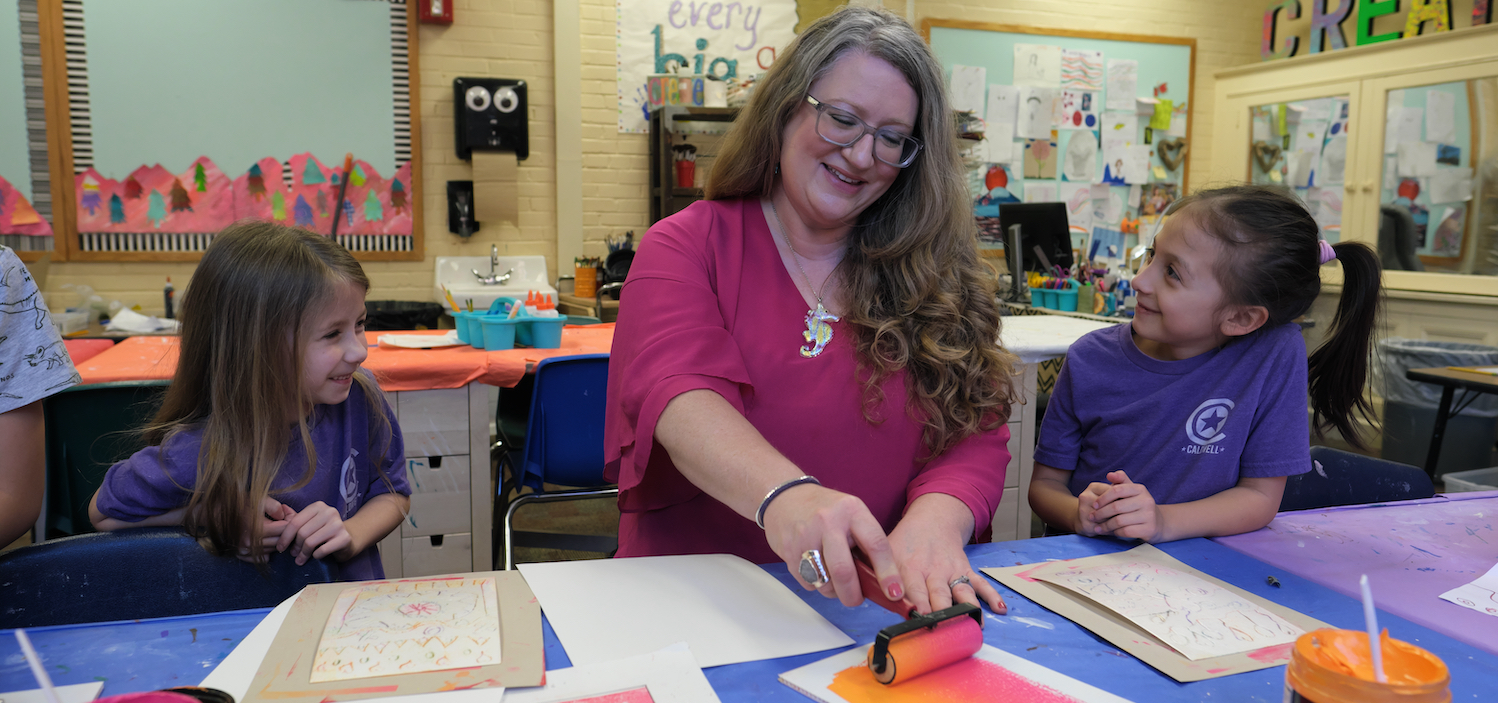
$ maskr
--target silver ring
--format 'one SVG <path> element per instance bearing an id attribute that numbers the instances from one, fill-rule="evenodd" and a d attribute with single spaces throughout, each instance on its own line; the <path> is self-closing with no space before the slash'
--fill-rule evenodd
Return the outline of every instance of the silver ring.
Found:
<path id="1" fill-rule="evenodd" d="M 798 567 L 798 572 L 801 578 L 813 587 L 818 589 L 827 584 L 830 579 L 825 568 L 820 551 L 815 548 L 804 552 Z"/>
<path id="2" fill-rule="evenodd" d="M 956 586 L 960 584 L 970 584 L 969 578 L 965 575 L 961 575 L 949 583 L 949 589 L 955 589 Z"/>

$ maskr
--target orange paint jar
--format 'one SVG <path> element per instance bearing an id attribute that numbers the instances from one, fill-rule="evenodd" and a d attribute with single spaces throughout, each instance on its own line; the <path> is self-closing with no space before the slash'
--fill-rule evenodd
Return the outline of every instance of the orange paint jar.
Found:
<path id="1" fill-rule="evenodd" d="M 1296 641 L 1286 673 L 1285 702 L 1292 703 L 1445 703 L 1451 702 L 1449 670 L 1440 658 L 1421 648 L 1389 637 L 1386 630 L 1381 637 L 1382 657 L 1387 683 L 1379 683 L 1375 680 L 1367 633 L 1347 630 L 1320 629 L 1301 636 Z"/>

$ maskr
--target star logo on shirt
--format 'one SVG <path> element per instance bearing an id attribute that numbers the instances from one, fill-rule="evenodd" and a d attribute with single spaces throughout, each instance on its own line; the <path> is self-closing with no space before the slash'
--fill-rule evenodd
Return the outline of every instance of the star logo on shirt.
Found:
<path id="1" fill-rule="evenodd" d="M 1185 427 L 1189 439 L 1195 444 L 1204 446 L 1214 444 L 1226 438 L 1223 429 L 1234 406 L 1233 400 L 1224 398 L 1206 400 L 1190 414 Z"/>

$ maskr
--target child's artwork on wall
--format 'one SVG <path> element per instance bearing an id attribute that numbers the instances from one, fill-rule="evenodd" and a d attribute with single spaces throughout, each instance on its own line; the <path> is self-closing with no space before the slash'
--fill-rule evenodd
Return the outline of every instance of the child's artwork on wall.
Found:
<path id="1" fill-rule="evenodd" d="M 1031 577 L 1074 591 L 1115 612 L 1152 634 L 1191 660 L 1248 652 L 1269 646 L 1293 643 L 1305 631 L 1278 615 L 1221 586 L 1154 561 L 1142 554 L 1131 557 L 1099 561 L 1086 565 L 1063 562 L 1031 572 Z"/>
<path id="2" fill-rule="evenodd" d="M 1103 52 L 1098 51 L 1063 49 L 1061 59 L 1061 88 L 1066 89 L 1097 92 L 1103 90 Z"/>
<path id="3" fill-rule="evenodd" d="M 1046 88 L 1027 87 L 1020 89 L 1019 96 L 1017 129 L 1019 137 L 1030 139 L 1044 139 L 1050 137 L 1055 122 L 1056 106 L 1056 91 Z"/>
<path id="4" fill-rule="evenodd" d="M 1092 223 L 1094 207 L 1091 195 L 1091 185 L 1086 183 L 1074 183 L 1068 182 L 1060 184 L 1059 200 L 1067 204 L 1068 225 L 1073 232 L 1088 233 L 1092 228 Z"/>
<path id="5" fill-rule="evenodd" d="M 388 582 L 345 589 L 339 594 L 326 625 L 310 670 L 313 683 L 484 666 L 500 662 L 500 630 L 494 578 L 457 579 Z"/>
<path id="6" fill-rule="evenodd" d="M 326 166 L 309 154 L 300 154 L 283 163 L 269 156 L 251 165 L 247 171 L 232 180 L 207 156 L 197 158 L 184 172 L 173 174 L 160 165 L 141 166 L 121 181 L 103 176 L 91 166 L 75 177 L 79 232 L 154 233 L 212 233 L 244 218 L 257 218 L 303 227 L 322 234 L 330 234 L 334 206 L 338 206 L 339 169 Z M 410 162 L 403 163 L 389 181 L 365 161 L 356 160 L 342 206 L 339 233 L 364 235 L 413 233 L 409 200 Z"/>
<path id="7" fill-rule="evenodd" d="M 1060 127 L 1066 130 L 1092 130 L 1097 128 L 1099 124 L 1097 93 L 1062 89 L 1060 103 L 1061 116 Z"/>
<path id="8" fill-rule="evenodd" d="M 1107 59 L 1107 110 L 1135 110 L 1139 65 L 1137 60 L 1121 59 Z"/>
<path id="9" fill-rule="evenodd" d="M 53 232 L 49 223 L 41 217 L 22 192 L 0 176 L 0 235 L 17 235 L 50 236 Z"/>
<path id="10" fill-rule="evenodd" d="M 1093 182 L 1096 171 L 1095 165 L 1098 149 L 1098 145 L 1095 133 L 1086 131 L 1070 133 L 1063 161 L 1063 176 L 1068 181 L 1087 183 Z"/>
<path id="11" fill-rule="evenodd" d="M 1023 173 L 1025 178 L 1052 179 L 1056 177 L 1056 162 L 1059 155 L 1054 139 L 1033 139 L 1025 142 L 1024 151 Z"/>
<path id="12" fill-rule="evenodd" d="M 1151 216 L 1163 215 L 1168 208 L 1178 198 L 1178 185 L 1173 183 L 1152 183 L 1145 186 L 1142 195 L 1140 207 L 1140 215 Z"/>
<path id="13" fill-rule="evenodd" d="M 1060 46 L 1029 44 L 1015 44 L 1014 49 L 1014 66 L 1012 83 L 1017 86 L 1027 86 L 1045 88 L 1056 88 L 1060 86 L 1061 76 L 1062 53 Z"/>

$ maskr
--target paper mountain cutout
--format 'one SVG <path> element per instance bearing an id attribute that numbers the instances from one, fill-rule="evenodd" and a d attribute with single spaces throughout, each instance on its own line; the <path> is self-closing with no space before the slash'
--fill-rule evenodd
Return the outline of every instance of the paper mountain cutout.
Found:
<path id="1" fill-rule="evenodd" d="M 0 235 L 16 235 L 49 236 L 53 234 L 50 224 L 42 218 L 23 194 L 4 178 L 0 176 Z"/>
<path id="2" fill-rule="evenodd" d="M 159 165 L 139 167 L 122 181 L 106 178 L 91 167 L 75 177 L 79 231 L 131 233 L 212 233 L 244 218 L 259 218 L 299 226 L 328 235 L 342 174 L 308 154 L 298 154 L 284 164 L 272 157 L 264 157 L 232 181 L 209 157 L 199 157 L 181 173 L 172 173 Z M 367 162 L 357 161 L 341 206 L 339 234 L 378 235 L 411 235 L 412 225 L 409 197 L 410 163 L 402 164 L 388 180 Z"/>

